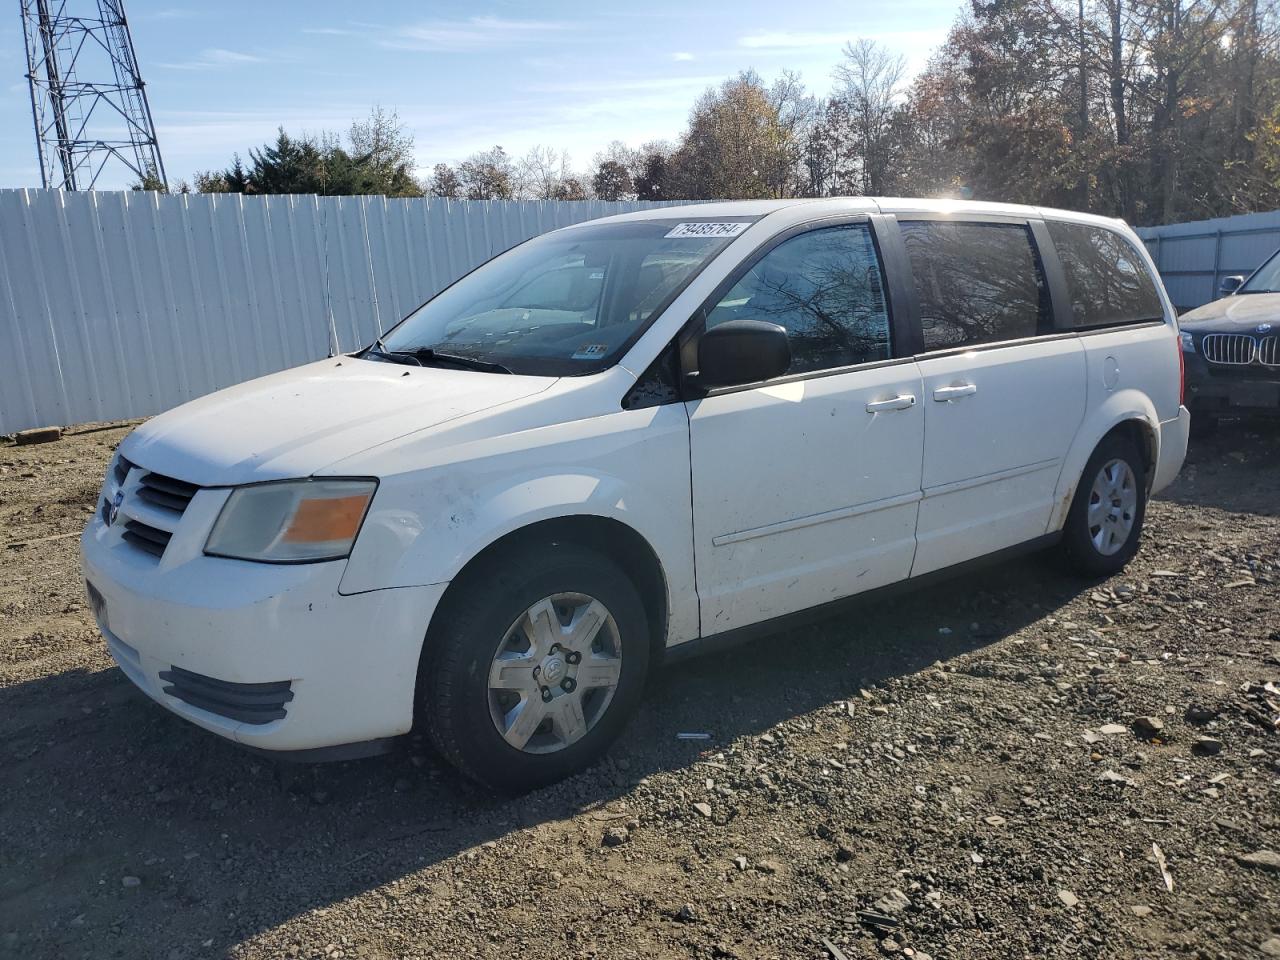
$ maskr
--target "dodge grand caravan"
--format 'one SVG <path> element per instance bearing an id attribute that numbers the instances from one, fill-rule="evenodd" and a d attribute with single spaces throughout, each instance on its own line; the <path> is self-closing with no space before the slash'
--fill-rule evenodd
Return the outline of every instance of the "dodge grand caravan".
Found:
<path id="1" fill-rule="evenodd" d="M 844 199 L 723 203 L 648 210 L 564 228 L 514 247 L 452 284 L 367 348 L 225 389 L 144 423 L 120 445 L 81 545 L 88 594 L 110 651 L 125 674 L 154 700 L 207 730 L 257 749 L 324 759 L 377 752 L 416 726 L 464 773 L 498 788 L 521 789 L 565 776 L 600 755 L 637 705 L 646 676 L 663 660 L 774 628 L 857 595 L 927 580 L 979 560 L 1052 545 L 1086 576 L 1116 573 L 1137 551 L 1147 498 L 1173 480 L 1184 458 L 1190 416 L 1181 401 L 1181 351 L 1173 310 L 1136 236 L 1119 221 L 1036 208 L 938 201 Z"/>

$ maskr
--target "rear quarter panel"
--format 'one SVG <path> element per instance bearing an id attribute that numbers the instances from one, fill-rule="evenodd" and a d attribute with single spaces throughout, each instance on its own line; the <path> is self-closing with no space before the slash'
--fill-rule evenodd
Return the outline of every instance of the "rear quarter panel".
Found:
<path id="1" fill-rule="evenodd" d="M 1162 422 L 1177 420 L 1179 413 L 1179 348 L 1175 327 L 1169 323 L 1114 329 L 1080 336 L 1086 355 L 1087 383 L 1086 414 L 1063 465 L 1057 488 L 1056 502 L 1049 528 L 1050 532 L 1061 529 L 1087 461 L 1102 438 L 1118 424 L 1131 420 L 1139 422 L 1147 434 L 1153 466 L 1161 461 Z"/>

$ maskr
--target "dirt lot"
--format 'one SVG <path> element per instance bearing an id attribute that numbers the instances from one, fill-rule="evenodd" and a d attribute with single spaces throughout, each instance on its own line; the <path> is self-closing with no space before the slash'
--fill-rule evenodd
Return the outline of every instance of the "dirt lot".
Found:
<path id="1" fill-rule="evenodd" d="M 1280 590 L 1280 428 L 1234 426 L 1193 452 L 1179 483 L 1151 507 L 1144 549 L 1125 576 L 1099 585 L 1069 580 L 1040 559 L 1007 565 L 843 618 L 671 669 L 656 679 L 641 713 L 605 763 L 561 786 L 509 801 L 462 783 L 416 742 L 392 757 L 330 766 L 282 767 L 209 736 L 150 703 L 112 666 L 82 598 L 74 536 L 86 520 L 120 427 L 80 431 L 54 444 L 0 450 L 0 956 L 53 958 L 356 957 L 1020 957 L 1280 957 Z M 684 731 L 711 733 L 710 741 L 677 740 Z"/>

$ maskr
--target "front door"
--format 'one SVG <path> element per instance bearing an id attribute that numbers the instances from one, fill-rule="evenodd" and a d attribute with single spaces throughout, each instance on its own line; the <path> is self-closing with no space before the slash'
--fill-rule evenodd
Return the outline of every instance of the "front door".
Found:
<path id="1" fill-rule="evenodd" d="M 913 559 L 924 431 L 920 375 L 913 360 L 896 360 L 883 274 L 869 224 L 860 222 L 813 229 L 783 240 L 743 270 L 702 316 L 703 329 L 733 318 L 766 319 L 788 329 L 793 361 L 787 376 L 768 383 L 719 391 L 689 403 L 696 575 L 704 636 L 763 621 L 906 578 Z"/>

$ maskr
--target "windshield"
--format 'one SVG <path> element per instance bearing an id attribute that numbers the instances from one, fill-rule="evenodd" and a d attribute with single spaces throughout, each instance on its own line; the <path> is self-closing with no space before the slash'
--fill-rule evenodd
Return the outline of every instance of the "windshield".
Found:
<path id="1" fill-rule="evenodd" d="M 649 324 L 704 266 L 750 225 L 751 219 L 715 222 L 672 219 L 590 225 L 541 236 L 507 251 L 468 274 L 408 316 L 364 355 L 370 358 L 429 363 L 468 363 L 474 368 L 554 376 L 590 374 L 613 365 Z"/>
<path id="2" fill-rule="evenodd" d="M 1244 284 L 1238 289 L 1237 293 L 1273 293 L 1280 292 L 1280 251 L 1278 251 L 1252 274 Z"/>

